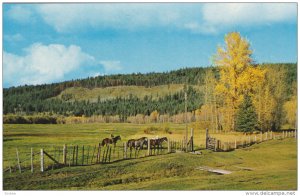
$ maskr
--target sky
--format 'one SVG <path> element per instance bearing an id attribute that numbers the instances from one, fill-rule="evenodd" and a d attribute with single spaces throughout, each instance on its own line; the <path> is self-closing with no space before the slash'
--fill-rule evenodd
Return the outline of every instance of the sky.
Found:
<path id="1" fill-rule="evenodd" d="M 253 53 L 253 60 L 257 63 L 272 63 L 297 62 L 297 3 L 85 3 L 49 4 L 43 3 L 23 4 L 3 3 L 3 87 L 43 84 L 102 75 L 134 73 L 163 72 L 188 67 L 205 67 L 213 65 L 212 56 L 216 53 L 217 47 L 224 45 L 224 37 L 228 32 L 237 31 L 250 42 Z"/>

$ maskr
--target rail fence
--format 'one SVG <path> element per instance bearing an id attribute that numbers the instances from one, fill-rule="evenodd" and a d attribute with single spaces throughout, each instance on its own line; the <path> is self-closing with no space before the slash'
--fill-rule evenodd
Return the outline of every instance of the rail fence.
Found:
<path id="1" fill-rule="evenodd" d="M 297 138 L 297 134 L 296 130 L 292 131 L 284 131 L 280 133 L 276 132 L 272 132 L 272 131 L 253 135 L 249 135 L 242 140 L 234 140 L 226 141 L 217 139 L 210 136 L 207 129 L 206 136 L 206 149 L 208 149 L 214 151 L 231 151 L 236 149 L 245 148 L 250 146 L 254 144 L 265 142 L 265 141 L 278 139 L 293 138 L 291 137 Z"/>
<path id="2" fill-rule="evenodd" d="M 10 159 L 4 159 L 4 161 L 9 162 L 9 166 L 4 169 L 4 172 L 32 172 L 42 172 L 64 167 L 79 166 L 85 166 L 99 164 L 104 164 L 116 162 L 124 160 L 141 158 L 151 156 L 162 155 L 179 151 L 186 151 L 184 140 L 175 140 L 169 139 L 168 141 L 163 143 L 162 146 L 150 146 L 149 144 L 144 148 L 131 148 L 127 147 L 126 143 L 122 143 L 122 145 L 115 145 L 101 146 L 100 143 L 96 145 L 67 145 L 59 146 L 55 145 L 43 148 L 38 148 L 20 149 L 16 148 L 16 154 L 11 156 Z M 191 147 L 187 148 L 191 150 Z"/>
<path id="3" fill-rule="evenodd" d="M 148 145 L 144 148 L 131 148 L 127 147 L 126 143 L 122 143 L 122 145 L 115 145 L 101 146 L 100 143 L 96 145 L 64 145 L 62 146 L 54 145 L 42 148 L 36 148 L 20 149 L 16 148 L 15 155 L 11 155 L 7 160 L 7 157 L 3 157 L 5 161 L 9 163 L 8 167 L 4 168 L 4 172 L 33 172 L 42 172 L 64 167 L 81 166 L 85 166 L 99 164 L 105 164 L 112 163 L 124 160 L 141 158 L 151 156 L 163 155 L 171 153 L 182 152 L 194 152 L 193 130 L 191 130 L 191 136 L 187 143 L 185 139 L 179 140 L 169 139 L 160 146 L 151 146 L 148 139 Z M 214 138 L 209 135 L 208 130 L 206 130 L 206 149 L 223 152 L 248 147 L 254 144 L 270 140 L 297 137 L 296 131 L 285 131 L 281 133 L 267 132 L 256 135 L 249 135 L 245 140 L 224 141 Z"/>

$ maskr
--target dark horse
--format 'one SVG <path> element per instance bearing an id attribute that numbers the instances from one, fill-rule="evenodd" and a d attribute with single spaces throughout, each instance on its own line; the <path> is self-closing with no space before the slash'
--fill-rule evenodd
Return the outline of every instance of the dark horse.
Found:
<path id="1" fill-rule="evenodd" d="M 113 137 L 115 136 L 111 135 L 111 138 L 107 138 L 103 139 L 102 144 L 100 145 L 105 146 L 106 144 L 106 146 L 110 144 L 114 144 L 114 148 L 115 147 L 118 140 L 121 140 L 121 137 L 119 136 Z"/>
<path id="2" fill-rule="evenodd" d="M 128 146 L 131 150 L 134 146 L 135 148 L 135 139 L 131 139 L 127 141 L 127 148 Z"/>
<path id="3" fill-rule="evenodd" d="M 154 139 L 150 139 L 150 146 L 154 146 L 153 147 L 157 146 L 162 148 L 162 144 L 164 141 L 168 141 L 167 137 L 161 137 L 163 138 Z"/>
<path id="4" fill-rule="evenodd" d="M 147 146 L 148 141 L 147 137 L 141 137 L 143 138 L 135 139 L 131 139 L 127 141 L 127 148 L 128 146 L 131 150 L 133 147 L 137 149 L 140 148 L 138 149 L 143 149 L 144 144 L 145 145 Z"/>

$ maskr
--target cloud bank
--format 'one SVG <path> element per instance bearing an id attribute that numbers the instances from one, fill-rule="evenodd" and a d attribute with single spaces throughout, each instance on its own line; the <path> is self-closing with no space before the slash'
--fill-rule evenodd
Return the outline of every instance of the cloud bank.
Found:
<path id="1" fill-rule="evenodd" d="M 25 49 L 24 48 L 25 55 L 21 56 L 5 52 L 5 50 L 3 54 L 3 63 L 4 81 L 10 85 L 33 84 L 39 84 L 53 82 L 58 81 L 63 79 L 65 75 L 77 69 L 81 66 L 86 66 L 95 64 L 95 58 L 83 52 L 80 47 L 75 45 L 66 46 L 59 44 L 55 44 L 45 45 L 38 43 L 36 43 Z"/>
<path id="2" fill-rule="evenodd" d="M 99 3 L 97 4 L 43 4 L 38 6 L 36 10 L 47 24 L 51 25 L 57 32 L 71 32 L 75 30 L 86 28 L 99 29 L 105 29 L 109 28 L 116 29 L 122 29 L 138 31 L 147 28 L 162 28 L 171 29 L 188 30 L 194 33 L 217 33 L 223 28 L 235 26 L 249 26 L 270 24 L 270 23 L 295 21 L 297 17 L 297 3 L 202 3 L 184 4 L 172 3 L 168 4 L 164 3 Z"/>

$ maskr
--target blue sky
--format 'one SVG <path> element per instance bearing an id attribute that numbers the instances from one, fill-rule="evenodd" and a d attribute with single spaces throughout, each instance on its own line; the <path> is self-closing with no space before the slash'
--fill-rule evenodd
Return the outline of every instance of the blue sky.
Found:
<path id="1" fill-rule="evenodd" d="M 218 45 L 223 45 L 225 34 L 232 31 L 238 31 L 250 41 L 253 52 L 253 58 L 257 63 L 276 62 L 297 62 L 297 3 L 291 3 L 104 3 L 72 4 L 3 4 L 3 86 L 8 87 L 29 84 L 42 84 L 100 75 L 140 72 L 142 73 L 168 71 L 185 67 L 204 67 L 212 65 L 211 58 L 216 51 Z"/>

